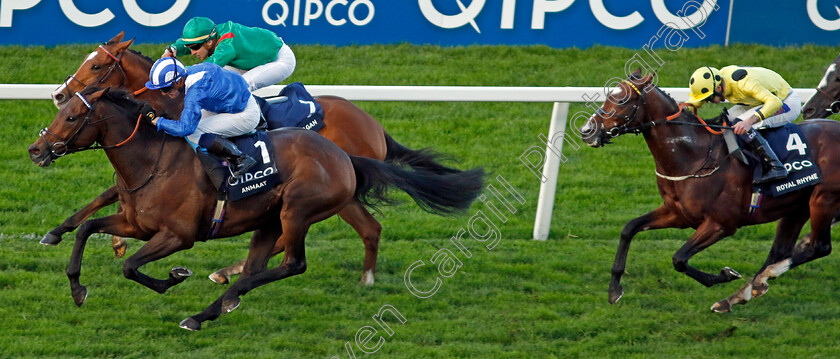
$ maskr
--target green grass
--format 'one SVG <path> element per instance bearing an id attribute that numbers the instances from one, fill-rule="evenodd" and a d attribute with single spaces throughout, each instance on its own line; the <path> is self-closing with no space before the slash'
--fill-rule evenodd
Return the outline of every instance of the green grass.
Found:
<path id="1" fill-rule="evenodd" d="M 42 170 L 29 161 L 25 149 L 57 113 L 50 101 L 0 101 L 3 129 L 0 133 L 0 304 L 0 349 L 0 357 L 348 357 L 343 348 L 363 325 L 378 327 L 371 318 L 385 304 L 393 305 L 408 319 L 405 324 L 390 323 L 395 332 L 375 355 L 382 357 L 620 358 L 683 357 L 834 357 L 838 351 L 837 258 L 833 255 L 792 271 L 771 284 L 770 293 L 727 315 L 710 314 L 707 307 L 737 290 L 742 280 L 708 289 L 672 269 L 671 256 L 691 234 L 691 230 L 663 230 L 639 234 L 630 251 L 623 299 L 615 307 L 606 303 L 606 289 L 619 232 L 625 222 L 662 204 L 655 185 L 652 159 L 640 136 L 624 136 L 605 149 L 564 147 L 569 161 L 561 165 L 549 242 L 530 241 L 540 182 L 518 159 L 530 146 L 541 146 L 537 136 L 548 131 L 551 103 L 454 103 L 358 102 L 400 142 L 412 148 L 431 146 L 460 160 L 459 167 L 481 166 L 508 180 L 528 201 L 499 228 L 503 240 L 492 252 L 467 237 L 464 241 L 474 255 L 467 259 L 448 241 L 483 204 L 477 202 L 468 214 L 444 219 L 426 214 L 410 203 L 384 208 L 377 216 L 384 228 L 375 287 L 358 287 L 363 255 L 361 241 L 348 226 L 335 217 L 314 226 L 307 239 L 309 269 L 305 274 L 256 289 L 244 297 L 240 308 L 192 334 L 177 327 L 178 321 L 203 309 L 223 291 L 204 276 L 245 256 L 248 236 L 210 241 L 142 268 L 148 274 L 163 278 L 170 267 L 185 265 L 197 275 L 162 296 L 122 277 L 121 260 L 112 258 L 106 236 L 94 236 L 88 245 L 81 277 L 91 294 L 82 309 L 73 306 L 64 272 L 72 244 L 72 233 L 58 248 L 37 245 L 41 236 L 113 183 L 111 168 L 102 151 L 73 154 Z M 295 46 L 299 67 L 289 80 L 312 84 L 531 86 L 601 86 L 611 77 L 623 77 L 624 62 L 640 50 L 600 47 L 585 49 L 480 46 L 449 48 L 407 45 L 381 46 Z M 736 63 L 777 69 L 794 87 L 814 87 L 840 48 L 810 46 L 789 48 L 738 45 L 658 52 L 666 63 L 658 71 L 660 87 L 681 87 L 695 67 Z M 95 45 L 55 47 L 0 47 L 0 83 L 57 83 L 74 71 Z M 775 225 L 748 227 L 695 257 L 691 264 L 710 272 L 728 265 L 749 276 L 761 265 L 769 249 Z M 428 265 L 414 271 L 418 287 L 429 288 L 434 280 L 431 257 L 439 248 L 450 248 L 464 264 L 430 299 L 415 298 L 402 283 L 405 269 L 420 259 Z M 158 56 L 162 45 L 137 44 L 133 48 Z M 700 115 L 712 117 L 719 108 L 709 106 Z M 572 104 L 571 113 L 587 109 L 581 104 Z M 142 244 L 131 240 L 129 255 Z M 114 207 L 100 211 L 100 216 L 114 213 Z M 357 358 L 367 356 L 354 346 Z"/>

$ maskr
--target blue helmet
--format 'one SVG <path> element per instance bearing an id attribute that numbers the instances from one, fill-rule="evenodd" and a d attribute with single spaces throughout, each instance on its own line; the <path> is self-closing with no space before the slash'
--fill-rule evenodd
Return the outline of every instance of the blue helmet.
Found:
<path id="1" fill-rule="evenodd" d="M 150 89 L 154 90 L 171 86 L 181 78 L 186 75 L 186 68 L 180 61 L 173 57 L 168 57 L 157 60 L 152 67 L 150 73 L 150 81 L 146 82 L 145 86 Z"/>

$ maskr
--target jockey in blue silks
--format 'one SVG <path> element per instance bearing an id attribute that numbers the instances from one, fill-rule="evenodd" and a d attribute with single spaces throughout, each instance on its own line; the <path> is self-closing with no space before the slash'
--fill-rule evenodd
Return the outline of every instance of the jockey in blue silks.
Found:
<path id="1" fill-rule="evenodd" d="M 206 62 L 185 68 L 181 62 L 174 58 L 163 58 L 156 61 L 150 72 L 150 81 L 146 82 L 146 87 L 153 90 L 158 89 L 164 94 L 175 99 L 180 93 L 184 93 L 184 106 L 179 121 L 159 117 L 151 122 L 159 129 L 173 136 L 184 137 L 213 154 L 227 159 L 230 163 L 235 164 L 234 177 L 241 176 L 256 163 L 254 159 L 238 150 L 236 146 L 227 138 L 247 134 L 254 131 L 260 120 L 260 108 L 248 89 L 248 85 L 241 75 L 224 69 L 215 64 Z"/>

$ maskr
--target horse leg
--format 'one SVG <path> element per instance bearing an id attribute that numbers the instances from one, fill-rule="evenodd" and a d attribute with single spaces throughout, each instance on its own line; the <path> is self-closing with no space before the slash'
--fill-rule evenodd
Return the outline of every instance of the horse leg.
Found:
<path id="1" fill-rule="evenodd" d="M 718 223 L 707 218 L 697 229 L 690 239 L 675 253 L 672 259 L 675 270 L 684 273 L 704 285 L 708 287 L 718 284 L 728 282 L 741 277 L 739 273 L 728 267 L 723 268 L 718 275 L 703 272 L 687 264 L 691 257 L 723 238 L 734 233 L 734 230 L 728 230 Z"/>
<path id="2" fill-rule="evenodd" d="M 70 282 L 72 296 L 76 305 L 81 306 L 87 298 L 87 292 L 86 287 L 81 285 L 79 280 L 82 260 L 84 250 L 87 240 L 92 233 L 101 232 L 105 232 L 124 236 L 139 237 L 140 233 L 138 229 L 132 225 L 128 223 L 122 215 L 113 215 L 87 221 L 82 224 L 76 234 L 76 238 L 69 262 L 66 272 Z"/>
<path id="3" fill-rule="evenodd" d="M 785 264 L 792 253 L 795 241 L 805 223 L 808 219 L 807 211 L 802 211 L 803 214 L 786 217 L 781 218 L 778 223 L 776 236 L 772 247 L 765 262 L 752 281 L 745 283 L 741 288 L 728 298 L 719 301 L 713 305 L 710 309 L 715 312 L 730 312 L 733 305 L 741 304 L 745 304 L 753 298 L 763 295 L 768 289 L 768 280 L 776 277 L 785 272 L 790 265 Z"/>
<path id="4" fill-rule="evenodd" d="M 381 231 L 381 225 L 365 207 L 361 203 L 355 202 L 345 207 L 338 213 L 340 217 L 353 227 L 363 240 L 365 247 L 365 254 L 363 272 L 360 284 L 369 286 L 373 285 Z M 242 260 L 234 265 L 221 269 L 211 274 L 209 278 L 213 281 L 220 284 L 228 284 L 231 276 L 239 274 L 243 272 L 246 260 Z M 278 239 L 272 251 L 271 258 L 284 251 L 285 244 Z"/>
<path id="5" fill-rule="evenodd" d="M 52 246 L 59 244 L 62 240 L 62 235 L 74 230 L 88 218 L 102 208 L 114 203 L 118 200 L 118 192 L 116 186 L 112 186 L 99 195 L 89 204 L 66 219 L 59 225 L 46 234 L 40 241 L 40 244 Z"/>
<path id="6" fill-rule="evenodd" d="M 209 279 L 218 284 L 226 284 L 230 282 L 230 277 L 242 273 L 245 269 L 246 260 L 242 260 L 231 266 L 223 268 L 209 275 Z M 279 229 L 276 236 L 277 240 L 271 252 L 270 257 L 271 258 L 284 251 L 285 245 L 281 240 L 282 229 Z"/>
<path id="7" fill-rule="evenodd" d="M 762 267 L 757 273 L 752 282 L 752 297 L 756 298 L 765 294 L 769 288 L 768 280 L 775 278 L 789 270 L 789 259 L 794 253 L 796 241 L 803 227 L 809 218 L 807 211 L 802 211 L 797 217 L 785 217 L 780 220 L 777 226 L 777 234 L 770 252 L 767 259 Z"/>
<path id="8" fill-rule="evenodd" d="M 360 202 L 354 202 L 341 210 L 338 215 L 353 227 L 363 240 L 365 248 L 365 254 L 362 277 L 359 284 L 370 286 L 374 284 L 374 278 L 379 247 L 379 243 L 382 229 L 381 225 L 365 207 Z"/>
<path id="9" fill-rule="evenodd" d="M 233 284 L 215 301 L 200 313 L 185 319 L 178 325 L 182 328 L 195 331 L 201 330 L 201 323 L 208 320 L 214 320 L 222 314 L 232 311 L 239 306 L 239 297 L 253 289 L 262 285 L 292 276 L 304 273 L 306 269 L 306 265 L 304 241 L 309 225 L 293 223 L 286 221 L 282 221 L 283 233 L 278 241 L 269 236 L 253 236 L 249 253 L 242 276 Z M 279 266 L 270 270 L 259 270 L 266 266 L 274 246 L 279 241 L 285 243 L 285 257 Z"/>
<path id="10" fill-rule="evenodd" d="M 621 277 L 625 273 L 626 261 L 630 244 L 633 237 L 638 233 L 650 229 L 656 229 L 678 227 L 678 218 L 663 206 L 644 215 L 627 222 L 622 231 L 619 244 L 614 261 L 609 289 L 609 303 L 613 304 L 619 300 L 623 294 L 623 288 L 620 284 Z"/>
<path id="11" fill-rule="evenodd" d="M 123 270 L 124 276 L 128 279 L 133 280 L 161 294 L 171 287 L 182 282 L 193 273 L 184 267 L 174 267 L 169 273 L 169 278 L 165 280 L 156 279 L 142 273 L 138 269 L 145 264 L 165 257 L 178 251 L 192 248 L 194 241 L 190 240 L 185 240 L 175 235 L 168 230 L 164 230 L 157 233 L 136 252 L 125 261 L 123 265 Z"/>

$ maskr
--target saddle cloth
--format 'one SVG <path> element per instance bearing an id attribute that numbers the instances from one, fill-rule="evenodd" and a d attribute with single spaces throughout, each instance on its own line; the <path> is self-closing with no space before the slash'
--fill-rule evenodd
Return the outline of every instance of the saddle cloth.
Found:
<path id="1" fill-rule="evenodd" d="M 268 130 L 271 130 L 283 127 L 300 127 L 309 130 L 318 131 L 324 127 L 323 116 L 323 109 L 308 92 L 300 82 L 295 82 L 284 87 L 277 96 L 262 98 L 254 96 L 261 108 L 262 113 L 267 123 Z"/>
<path id="2" fill-rule="evenodd" d="M 798 125 L 788 124 L 782 127 L 759 130 L 790 174 L 786 178 L 758 185 L 758 190 L 773 197 L 805 188 L 821 182 L 821 175 L 816 163 L 811 160 L 810 150 L 804 140 L 805 138 Z M 749 161 L 754 173 L 754 179 L 762 174 L 762 168 L 760 160 L 753 153 L 748 153 Z M 739 137 L 739 144 L 744 148 L 743 144 Z"/>
<path id="3" fill-rule="evenodd" d="M 246 174 L 237 178 L 233 178 L 229 170 L 226 174 L 225 182 L 227 186 L 228 198 L 235 201 L 270 189 L 280 182 L 280 177 L 275 162 L 275 157 L 273 149 L 268 140 L 268 135 L 261 131 L 254 134 L 236 137 L 231 139 L 243 153 L 247 154 L 256 160 L 257 164 L 252 167 Z"/>

